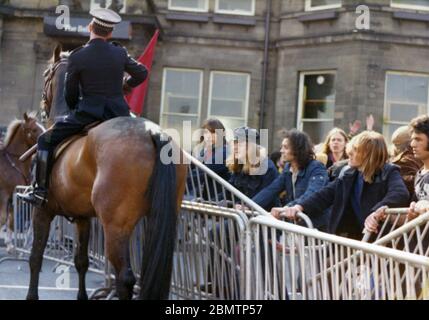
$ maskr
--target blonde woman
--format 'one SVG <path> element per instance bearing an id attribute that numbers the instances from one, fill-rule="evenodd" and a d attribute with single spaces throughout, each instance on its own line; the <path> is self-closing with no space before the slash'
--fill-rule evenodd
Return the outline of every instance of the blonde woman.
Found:
<path id="1" fill-rule="evenodd" d="M 250 198 L 254 197 L 257 194 L 272 183 L 279 176 L 276 166 L 268 156 L 265 149 L 259 145 L 259 134 L 256 129 L 245 127 L 241 127 L 234 130 L 234 134 L 233 151 L 227 161 L 227 165 L 231 175 L 229 182 L 236 188 Z M 279 200 L 276 196 L 263 207 L 269 211 L 273 207 L 279 205 Z"/>
<path id="2" fill-rule="evenodd" d="M 284 216 L 290 219 L 294 219 L 299 211 L 305 212 L 311 217 L 322 214 L 321 210 L 332 207 L 328 232 L 356 239 L 361 239 L 364 227 L 371 232 L 377 232 L 378 219 L 382 217 L 385 207 L 403 207 L 408 205 L 409 193 L 401 177 L 398 166 L 387 163 L 389 158 L 386 144 L 382 135 L 372 131 L 365 131 L 353 138 L 347 146 L 347 151 L 349 158 L 349 163 L 342 171 L 339 177 L 328 185 L 308 198 L 298 202 L 293 208 L 273 208 L 271 212 L 274 217 Z"/>
<path id="3" fill-rule="evenodd" d="M 335 163 L 342 160 L 347 159 L 346 146 L 349 140 L 346 133 L 342 129 L 338 128 L 333 128 L 328 134 L 326 138 L 324 144 L 323 142 L 321 153 L 316 154 L 317 159 L 323 163 L 327 167 L 325 168 L 329 168 Z"/>

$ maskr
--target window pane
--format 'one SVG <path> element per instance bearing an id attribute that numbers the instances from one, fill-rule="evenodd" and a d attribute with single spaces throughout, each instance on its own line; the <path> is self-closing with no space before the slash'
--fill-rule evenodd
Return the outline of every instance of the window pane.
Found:
<path id="1" fill-rule="evenodd" d="M 241 11 L 252 12 L 252 0 L 219 0 L 219 10 L 230 11 Z"/>
<path id="2" fill-rule="evenodd" d="M 429 1 L 427 0 L 392 0 L 392 4 L 402 5 L 417 6 L 429 7 Z"/>
<path id="3" fill-rule="evenodd" d="M 190 70 L 182 70 L 166 69 L 165 74 L 163 93 L 163 104 L 162 108 L 163 112 L 161 116 L 161 126 L 164 128 L 172 128 L 177 129 L 181 134 L 182 130 L 182 121 L 192 121 L 192 130 L 196 130 L 199 113 L 200 97 L 200 87 L 202 72 Z"/>
<path id="4" fill-rule="evenodd" d="M 303 111 L 302 117 L 306 119 L 334 119 L 335 97 L 335 74 L 317 74 L 315 75 L 305 75 L 304 84 Z"/>
<path id="5" fill-rule="evenodd" d="M 391 105 L 390 103 L 390 121 L 408 121 L 408 119 L 412 119 L 418 116 L 419 114 L 419 105 L 405 104 L 392 103 Z"/>
<path id="6" fill-rule="evenodd" d="M 303 131 L 307 133 L 310 137 L 314 145 L 321 143 L 324 139 L 328 133 L 334 126 L 334 121 L 331 121 L 327 122 L 304 122 L 303 125 Z"/>
<path id="7" fill-rule="evenodd" d="M 389 101 L 406 102 L 422 103 L 427 104 L 428 96 L 429 77 L 417 76 L 394 74 L 388 74 L 387 79 L 387 98 Z"/>
<path id="8" fill-rule="evenodd" d="M 427 113 L 428 107 L 429 77 L 387 73 L 386 99 L 387 117 L 387 122 L 392 121 L 397 121 L 408 122 L 418 115 Z"/>
<path id="9" fill-rule="evenodd" d="M 166 74 L 164 94 L 164 112 L 169 112 L 191 114 L 197 114 L 198 112 L 200 93 L 200 86 L 201 72 L 192 71 L 167 70 Z"/>
<path id="10" fill-rule="evenodd" d="M 206 4 L 205 6 L 207 0 L 171 0 L 170 3 L 170 7 L 176 7 L 180 8 L 193 9 L 203 10 L 206 8 Z"/>
<path id="11" fill-rule="evenodd" d="M 248 75 L 240 74 L 233 74 L 217 73 L 212 73 L 210 111 L 210 116 L 218 117 L 229 117 L 242 118 L 240 119 L 234 119 L 230 121 L 231 124 L 238 122 L 242 125 L 244 124 L 246 115 L 248 96 L 248 83 L 249 79 Z M 234 127 L 228 126 L 229 129 Z"/>
<path id="12" fill-rule="evenodd" d="M 341 0 L 311 0 L 311 7 L 327 6 L 330 5 L 341 5 Z"/>

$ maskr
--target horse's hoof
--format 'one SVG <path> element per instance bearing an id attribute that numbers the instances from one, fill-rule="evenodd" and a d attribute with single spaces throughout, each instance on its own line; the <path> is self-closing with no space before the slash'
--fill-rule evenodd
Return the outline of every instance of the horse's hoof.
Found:
<path id="1" fill-rule="evenodd" d="M 84 301 L 88 300 L 88 296 L 86 292 L 84 294 L 80 294 L 80 292 L 77 297 L 77 300 L 81 300 Z"/>
<path id="2" fill-rule="evenodd" d="M 31 300 L 36 301 L 34 300 L 39 300 L 39 299 L 38 295 L 33 295 L 29 294 L 28 296 L 27 294 L 26 300 Z"/>

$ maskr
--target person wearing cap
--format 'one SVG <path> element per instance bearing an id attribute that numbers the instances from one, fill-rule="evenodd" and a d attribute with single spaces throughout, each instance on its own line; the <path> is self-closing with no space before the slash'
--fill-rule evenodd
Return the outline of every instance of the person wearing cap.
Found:
<path id="1" fill-rule="evenodd" d="M 227 161 L 227 165 L 231 175 L 231 177 L 228 182 L 249 198 L 251 198 L 267 187 L 277 178 L 279 174 L 275 165 L 272 160 L 268 157 L 266 149 L 260 145 L 260 141 L 259 132 L 255 129 L 247 127 L 239 127 L 234 130 L 234 140 L 233 151 Z M 272 207 L 278 206 L 280 203 L 278 197 L 273 197 L 272 201 L 265 204 L 264 209 L 270 211 Z"/>
<path id="2" fill-rule="evenodd" d="M 124 90 L 138 86 L 147 78 L 148 72 L 146 67 L 130 57 L 126 49 L 114 42 L 108 42 L 116 25 L 121 22 L 121 17 L 114 11 L 107 9 L 95 9 L 90 12 L 93 18 L 89 26 L 90 38 L 87 44 L 72 51 L 69 56 L 64 86 L 64 98 L 71 111 L 68 115 L 56 122 L 52 129 L 39 137 L 38 144 L 36 176 L 35 187 L 23 199 L 38 206 L 42 205 L 46 200 L 52 154 L 55 148 L 65 139 L 80 132 L 87 126 L 94 122 L 103 121 L 120 116 L 130 116 L 129 107 L 124 98 Z M 129 75 L 124 81 L 124 72 Z"/>

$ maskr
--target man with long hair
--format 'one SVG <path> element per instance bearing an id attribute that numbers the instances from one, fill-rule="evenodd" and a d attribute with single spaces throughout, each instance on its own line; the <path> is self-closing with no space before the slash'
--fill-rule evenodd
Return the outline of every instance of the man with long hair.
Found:
<path id="1" fill-rule="evenodd" d="M 315 160 L 315 156 L 310 138 L 306 133 L 293 129 L 285 133 L 281 147 L 282 159 L 286 164 L 281 175 L 266 188 L 253 197 L 253 200 L 262 207 L 266 207 L 276 199 L 281 193 L 285 191 L 284 205 L 287 207 L 293 206 L 302 201 L 308 198 L 314 193 L 318 191 L 328 183 L 328 178 L 327 171 L 323 164 Z M 327 218 L 323 215 L 321 218 L 317 217 L 313 218 L 313 223 L 317 228 L 322 229 L 326 228 Z"/>
<path id="2" fill-rule="evenodd" d="M 342 171 L 339 177 L 328 185 L 304 200 L 298 200 L 294 207 L 273 208 L 271 212 L 274 217 L 279 218 L 283 216 L 289 219 L 295 219 L 297 213 L 301 211 L 312 217 L 319 215 L 322 209 L 332 208 L 328 232 L 354 239 L 362 239 L 362 232 L 365 228 L 371 232 L 377 232 L 378 221 L 383 215 L 386 207 L 403 207 L 408 205 L 409 194 L 397 166 L 387 163 L 389 158 L 386 144 L 382 135 L 372 131 L 365 131 L 353 138 L 347 146 L 347 151 L 349 158 L 349 164 Z"/>

